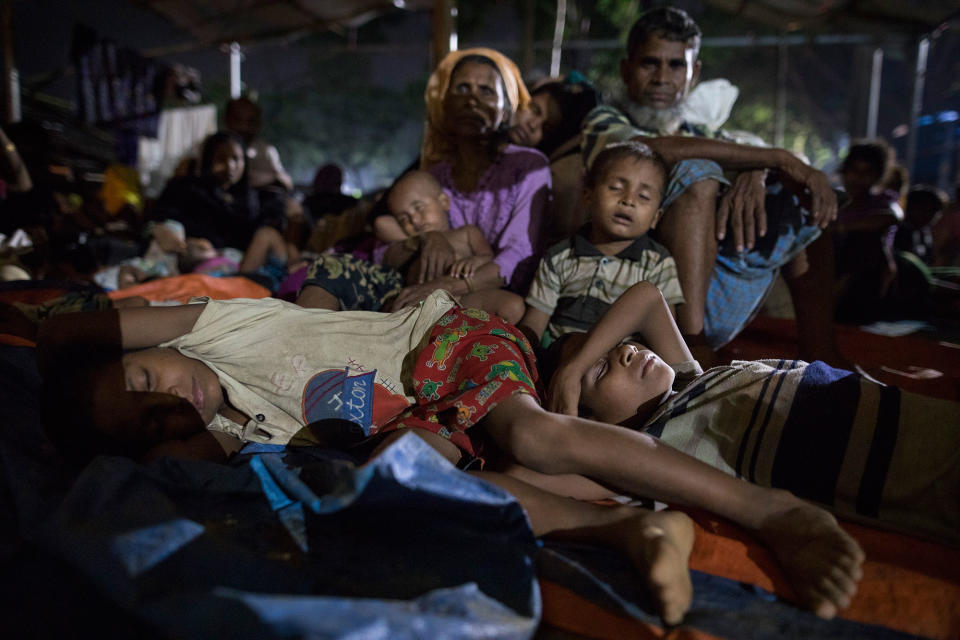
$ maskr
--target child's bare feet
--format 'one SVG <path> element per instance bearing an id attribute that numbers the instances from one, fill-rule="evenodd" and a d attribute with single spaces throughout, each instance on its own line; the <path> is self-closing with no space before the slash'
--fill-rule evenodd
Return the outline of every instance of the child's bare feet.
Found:
<path id="1" fill-rule="evenodd" d="M 662 618 L 669 625 L 679 624 L 690 606 L 692 597 L 692 585 L 687 562 L 693 546 L 694 530 L 691 521 L 685 514 L 678 512 L 645 512 L 623 523 L 629 530 L 625 550 L 638 571 L 646 577 L 648 590 L 658 604 Z"/>
<path id="2" fill-rule="evenodd" d="M 823 618 L 832 618 L 842 609 L 848 606 L 862 575 L 861 564 L 865 556 L 858 543 L 839 527 L 835 518 L 824 510 L 787 494 L 783 507 L 772 511 L 759 526 L 756 533 L 773 551 L 792 586 L 801 604 Z"/>

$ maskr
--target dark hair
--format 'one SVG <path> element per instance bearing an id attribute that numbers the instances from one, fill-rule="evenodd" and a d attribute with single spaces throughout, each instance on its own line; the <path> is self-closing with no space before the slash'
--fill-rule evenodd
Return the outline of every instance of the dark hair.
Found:
<path id="1" fill-rule="evenodd" d="M 543 94 L 547 94 L 555 100 L 559 108 L 561 116 L 561 121 L 559 126 L 551 130 L 544 129 L 542 141 L 538 146 L 539 150 L 548 156 L 556 149 L 574 136 L 579 134 L 583 120 L 592 109 L 600 104 L 600 96 L 596 89 L 586 81 L 571 82 L 567 81 L 551 81 L 540 85 L 531 92 L 533 96 Z"/>
<path id="2" fill-rule="evenodd" d="M 910 183 L 910 176 L 907 168 L 898 164 L 892 164 L 888 169 L 882 181 L 885 188 L 895 192 L 901 196 L 905 195 L 909 189 Z"/>
<path id="3" fill-rule="evenodd" d="M 258 104 L 248 96 L 241 96 L 239 97 L 230 99 L 226 104 L 224 114 L 225 116 L 237 107 L 241 106 L 247 106 L 251 107 L 257 111 L 258 115 L 262 114 L 262 110 Z"/>
<path id="4" fill-rule="evenodd" d="M 695 57 L 699 50 L 702 33 L 695 21 L 683 10 L 672 7 L 661 7 L 647 11 L 640 16 L 634 24 L 629 33 L 626 52 L 628 59 L 632 58 L 637 49 L 645 43 L 651 36 L 657 36 L 666 40 L 685 43 L 688 47 L 693 49 Z"/>
<path id="5" fill-rule="evenodd" d="M 612 164 L 624 158 L 642 159 L 651 162 L 661 173 L 663 180 L 661 187 L 661 196 L 664 189 L 668 172 L 667 165 L 661 156 L 645 144 L 631 140 L 630 141 L 610 143 L 603 148 L 595 158 L 588 169 L 584 179 L 585 188 L 594 188 Z"/>
<path id="6" fill-rule="evenodd" d="M 340 194 L 342 188 L 343 172 L 340 166 L 334 163 L 328 163 L 317 169 L 313 179 L 313 193 L 331 193 Z"/>
<path id="7" fill-rule="evenodd" d="M 876 174 L 878 181 L 885 175 L 888 165 L 890 156 L 888 144 L 876 138 L 875 140 L 863 140 L 855 142 L 851 145 L 847 155 L 842 164 L 842 171 L 847 169 L 856 161 L 862 161 L 867 163 L 872 167 Z"/>
<path id="8" fill-rule="evenodd" d="M 909 222 L 918 227 L 924 226 L 931 223 L 947 204 L 949 198 L 943 191 L 933 186 L 925 185 L 919 185 L 912 188 L 908 193 L 905 205 L 905 214 Z"/>
<path id="9" fill-rule="evenodd" d="M 490 58 L 486 56 L 477 54 L 469 54 L 460 59 L 455 65 L 451 71 L 450 76 L 451 80 L 458 70 L 466 63 L 475 63 L 484 64 L 494 69 L 500 79 L 501 86 L 508 111 L 512 112 L 513 108 L 510 102 L 506 87 L 505 81 L 497 64 Z M 505 118 L 505 122 L 501 126 L 504 134 L 509 127 L 509 118 Z"/>

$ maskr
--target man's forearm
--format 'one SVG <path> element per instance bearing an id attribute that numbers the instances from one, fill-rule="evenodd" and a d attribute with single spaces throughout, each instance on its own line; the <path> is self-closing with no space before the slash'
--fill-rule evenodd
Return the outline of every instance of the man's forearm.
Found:
<path id="1" fill-rule="evenodd" d="M 707 138 L 688 136 L 664 136 L 660 137 L 639 137 L 635 139 L 646 144 L 662 156 L 667 163 L 672 165 L 682 160 L 695 159 L 703 159 L 715 161 L 724 169 L 735 171 L 762 169 L 784 169 L 791 163 L 800 161 L 787 151 L 780 149 L 756 147 Z"/>

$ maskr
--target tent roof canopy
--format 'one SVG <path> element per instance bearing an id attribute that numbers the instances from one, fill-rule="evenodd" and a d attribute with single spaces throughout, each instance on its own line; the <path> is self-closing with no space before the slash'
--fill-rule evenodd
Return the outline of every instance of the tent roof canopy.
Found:
<path id="1" fill-rule="evenodd" d="M 434 8 L 435 0 L 130 0 L 133 4 L 148 8 L 188 34 L 189 41 L 164 47 L 164 53 L 199 49 L 234 41 L 244 43 L 279 37 L 288 38 L 324 30 L 338 30 L 359 26 L 380 15 L 398 10 L 425 11 Z M 762 25 L 785 32 L 819 32 L 872 34 L 928 32 L 960 14 L 956 0 L 924 0 L 920 2 L 905 2 L 901 0 L 704 0 L 707 7 L 742 18 L 747 24 Z"/>
<path id="2" fill-rule="evenodd" d="M 921 33 L 933 30 L 948 20 L 957 20 L 960 11 L 956 0 L 924 0 L 920 2 L 906 2 L 902 0 L 705 0 L 708 6 L 737 16 L 751 22 L 758 23 L 784 31 L 822 31 L 856 33 Z"/>
<path id="3" fill-rule="evenodd" d="M 359 26 L 384 13 L 401 10 L 425 10 L 433 7 L 433 0 L 131 0 L 135 4 L 151 10 L 189 34 L 190 41 L 163 48 L 172 52 L 209 47 L 220 43 L 235 42 L 246 43 L 276 37 L 287 37 L 323 30 L 337 30 Z"/>

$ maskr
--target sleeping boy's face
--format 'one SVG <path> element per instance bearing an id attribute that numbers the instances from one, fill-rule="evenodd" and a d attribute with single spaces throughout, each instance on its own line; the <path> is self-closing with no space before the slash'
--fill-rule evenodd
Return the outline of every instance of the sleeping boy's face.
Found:
<path id="1" fill-rule="evenodd" d="M 405 175 L 391 189 L 388 200 L 388 208 L 404 232 L 411 237 L 432 231 L 449 231 L 449 199 L 432 175 L 425 172 L 417 171 Z"/>
<path id="2" fill-rule="evenodd" d="M 665 178 L 661 170 L 650 159 L 628 156 L 614 160 L 598 178 L 595 185 L 585 190 L 585 199 L 591 215 L 591 241 L 595 244 L 639 238 L 655 227 L 662 213 L 660 206 Z"/>
<path id="3" fill-rule="evenodd" d="M 651 414 L 671 391 L 675 376 L 674 370 L 652 351 L 639 343 L 627 342 L 616 347 L 590 367 L 581 380 L 581 404 L 592 410 L 594 419 L 611 424 L 618 424 L 639 414 L 644 417 Z"/>
<path id="4" fill-rule="evenodd" d="M 217 375 L 201 361 L 186 357 L 174 349 L 166 348 L 153 348 L 125 353 L 122 360 L 126 391 L 146 391 L 171 394 L 187 401 L 198 411 L 205 425 L 209 424 L 224 405 L 224 395 Z M 185 436 L 190 434 L 164 433 L 162 439 L 171 439 Z"/>

